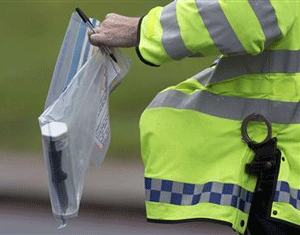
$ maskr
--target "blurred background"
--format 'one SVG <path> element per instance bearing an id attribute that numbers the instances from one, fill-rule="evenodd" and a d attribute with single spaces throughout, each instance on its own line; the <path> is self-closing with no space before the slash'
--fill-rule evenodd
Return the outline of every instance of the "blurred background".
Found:
<path id="1" fill-rule="evenodd" d="M 102 20 L 107 13 L 113 12 L 129 16 L 141 16 L 157 5 L 163 6 L 170 2 L 166 0 L 32 0 L 0 0 L 0 50 L 1 54 L 0 93 L 0 234 L 163 234 L 220 234 L 217 229 L 212 233 L 204 231 L 210 228 L 210 224 L 201 225 L 197 224 L 167 225 L 150 225 L 145 221 L 144 202 L 143 167 L 140 159 L 139 132 L 138 122 L 142 112 L 157 93 L 168 86 L 174 85 L 190 77 L 211 64 L 214 58 L 198 59 L 189 59 L 179 62 L 170 63 L 157 68 L 150 67 L 140 62 L 133 49 L 126 49 L 122 50 L 133 60 L 131 70 L 120 87 L 114 91 L 110 98 L 110 113 L 112 136 L 109 152 L 100 170 L 91 165 L 86 177 L 79 217 L 65 229 L 57 230 L 57 225 L 52 216 L 47 187 L 46 174 L 44 168 L 40 131 L 37 118 L 43 111 L 45 101 L 56 61 L 72 11 L 77 7 L 81 7 L 88 16 Z"/>

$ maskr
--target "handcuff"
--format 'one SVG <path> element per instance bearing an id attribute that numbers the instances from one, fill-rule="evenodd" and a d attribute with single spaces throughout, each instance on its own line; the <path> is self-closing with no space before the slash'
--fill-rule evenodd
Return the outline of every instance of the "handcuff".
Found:
<path id="1" fill-rule="evenodd" d="M 277 146 L 277 138 L 272 136 L 272 127 L 270 121 L 264 116 L 260 114 L 254 113 L 248 116 L 243 120 L 241 128 L 241 133 L 243 141 L 248 144 L 249 148 L 253 150 L 255 154 L 254 159 L 250 163 L 246 164 L 245 169 L 246 173 L 258 177 L 258 190 L 266 190 L 270 189 L 274 186 L 275 174 L 277 168 L 279 164 L 277 163 L 280 161 L 281 153 Z M 264 122 L 267 128 L 267 134 L 264 140 L 260 142 L 256 142 L 249 137 L 247 129 L 249 122 L 253 121 L 260 122 Z"/>
<path id="2" fill-rule="evenodd" d="M 272 137 L 272 129 L 270 121 L 267 118 L 260 114 L 252 113 L 254 114 L 251 114 L 244 119 L 242 123 L 241 132 L 243 141 L 249 145 L 249 144 L 256 145 L 265 143 L 269 141 Z M 266 137 L 263 141 L 259 143 L 251 139 L 248 134 L 247 129 L 249 122 L 251 122 L 252 121 L 258 121 L 256 122 L 262 121 L 266 125 L 267 129 L 268 132 Z"/>

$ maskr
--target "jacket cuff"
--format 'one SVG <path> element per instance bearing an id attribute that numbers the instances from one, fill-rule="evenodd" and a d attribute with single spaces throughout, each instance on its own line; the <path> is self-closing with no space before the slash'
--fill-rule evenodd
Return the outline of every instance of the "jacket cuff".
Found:
<path id="1" fill-rule="evenodd" d="M 142 21 L 145 16 L 145 15 L 141 17 L 138 24 L 137 35 L 138 39 L 137 37 L 137 43 L 138 41 L 136 48 L 135 47 L 136 51 L 136 52 L 140 60 L 144 63 L 150 66 L 157 67 L 159 67 L 159 65 L 156 65 L 144 59 L 140 52 L 139 47 L 140 41 L 141 27 Z"/>

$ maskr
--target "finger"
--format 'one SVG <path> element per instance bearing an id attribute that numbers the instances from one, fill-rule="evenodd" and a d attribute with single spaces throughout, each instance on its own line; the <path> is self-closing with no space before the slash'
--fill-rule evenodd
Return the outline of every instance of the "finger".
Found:
<path id="1" fill-rule="evenodd" d="M 95 33 L 89 28 L 88 29 L 87 33 L 89 37 L 93 34 Z"/>
<path id="2" fill-rule="evenodd" d="M 101 39 L 100 39 L 102 36 L 99 37 L 99 35 L 96 37 L 94 36 L 98 34 L 100 34 L 101 30 L 100 32 L 101 29 L 98 27 L 96 27 L 93 32 L 91 29 L 88 29 L 88 30 L 87 34 L 88 32 L 89 41 L 90 41 L 92 45 L 96 45 L 100 43 L 98 43 L 99 39 L 101 42 Z"/>
<path id="3" fill-rule="evenodd" d="M 91 34 L 89 38 L 92 45 L 96 46 L 100 46 L 105 44 L 106 41 L 102 34 Z"/>
<path id="4" fill-rule="evenodd" d="M 119 15 L 115 13 L 110 13 L 106 15 L 105 18 L 106 19 L 111 18 L 113 18 Z"/>
<path id="5" fill-rule="evenodd" d="M 99 26 L 95 28 L 94 27 L 94 32 L 95 30 L 96 34 L 100 34 L 102 32 L 100 31 L 104 31 L 103 30 L 102 24 L 101 26 Z"/>

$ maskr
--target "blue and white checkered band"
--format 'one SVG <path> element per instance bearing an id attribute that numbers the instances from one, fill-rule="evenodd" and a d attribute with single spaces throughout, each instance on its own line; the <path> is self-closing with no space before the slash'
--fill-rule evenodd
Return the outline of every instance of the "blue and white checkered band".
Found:
<path id="1" fill-rule="evenodd" d="M 249 214 L 252 200 L 253 198 L 253 193 L 246 190 L 239 186 L 234 184 L 230 184 L 215 182 L 209 182 L 201 185 L 184 183 L 166 180 L 157 179 L 149 178 L 145 178 L 146 200 L 147 201 L 163 203 L 167 203 L 177 205 L 188 205 L 192 206 L 201 203 L 211 203 L 221 205 L 234 207 L 248 214 Z"/>
<path id="2" fill-rule="evenodd" d="M 277 184 L 274 200 L 275 202 L 279 202 L 286 203 L 292 205 L 295 209 L 300 210 L 300 190 L 291 188 L 288 183 L 283 181 L 278 181 Z"/>

